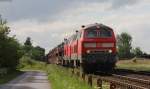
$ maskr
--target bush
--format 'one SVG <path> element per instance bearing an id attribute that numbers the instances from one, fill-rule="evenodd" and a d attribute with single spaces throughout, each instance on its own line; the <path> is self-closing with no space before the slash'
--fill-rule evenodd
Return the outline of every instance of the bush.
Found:
<path id="1" fill-rule="evenodd" d="M 23 68 L 28 66 L 32 66 L 31 67 L 36 64 L 35 60 L 34 60 L 27 56 L 23 56 L 20 60 L 19 64 L 19 68 Z"/>
<path id="2" fill-rule="evenodd" d="M 19 62 L 19 60 L 22 55 L 20 49 L 21 51 L 21 47 L 19 46 L 21 46 L 17 40 L 16 41 L 15 36 L 12 37 L 8 36 L 10 31 L 8 25 L 7 27 L 7 22 L 0 17 L 0 68 L 3 68 L 16 69 L 17 66 Z"/>
<path id="3" fill-rule="evenodd" d="M 28 69 L 26 70 L 33 69 L 37 70 L 41 69 L 42 70 L 43 69 L 44 71 L 44 66 L 47 65 L 43 62 L 38 61 L 33 59 L 29 56 L 23 56 L 20 60 L 20 62 L 18 68 L 22 69 L 26 69 L 24 70 Z"/>

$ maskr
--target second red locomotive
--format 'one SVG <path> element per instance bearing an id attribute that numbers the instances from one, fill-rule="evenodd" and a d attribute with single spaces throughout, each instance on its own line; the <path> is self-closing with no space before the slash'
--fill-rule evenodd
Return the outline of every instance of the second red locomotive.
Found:
<path id="1" fill-rule="evenodd" d="M 60 47 L 60 45 L 54 49 L 53 48 L 53 52 L 55 50 L 56 51 L 56 55 L 55 56 L 58 63 L 59 64 L 61 64 L 65 66 L 76 67 L 80 67 L 82 71 L 86 73 L 90 73 L 96 71 L 105 71 L 112 70 L 115 66 L 117 60 L 116 58 L 117 54 L 116 49 L 116 39 L 112 28 L 109 27 L 102 24 L 95 23 L 90 25 L 82 26 L 83 27 L 69 38 L 64 40 Z M 50 56 L 49 56 L 49 60 L 54 59 Z M 50 51 L 49 55 L 52 55 Z M 55 49 L 57 48 L 57 50 Z"/>

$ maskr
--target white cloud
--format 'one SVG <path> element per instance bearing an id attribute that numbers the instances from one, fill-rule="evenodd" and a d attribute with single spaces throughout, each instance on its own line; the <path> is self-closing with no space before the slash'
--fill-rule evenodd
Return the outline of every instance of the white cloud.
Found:
<path id="1" fill-rule="evenodd" d="M 51 21 L 42 23 L 34 20 L 20 20 L 22 21 L 18 21 L 11 23 L 9 23 L 9 25 L 11 29 L 11 35 L 17 34 L 16 35 L 16 36 L 21 42 L 22 44 L 25 41 L 26 37 L 31 37 L 33 41 L 34 46 L 35 45 L 39 45 L 46 48 L 47 50 L 47 51 L 51 48 L 52 48 L 57 45 L 61 42 L 62 42 L 64 38 L 70 36 L 73 32 L 73 27 L 74 27 L 72 23 L 65 21 L 61 21 L 51 22 Z"/>

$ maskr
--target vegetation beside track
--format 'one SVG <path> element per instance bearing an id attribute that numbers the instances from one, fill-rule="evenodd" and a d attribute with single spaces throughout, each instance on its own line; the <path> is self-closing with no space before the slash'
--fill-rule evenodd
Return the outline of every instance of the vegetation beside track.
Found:
<path id="1" fill-rule="evenodd" d="M 43 62 L 37 61 L 33 59 L 31 59 L 31 58 L 27 56 L 23 56 L 20 60 L 19 69 L 23 71 L 28 70 L 36 70 L 45 71 L 46 69 L 46 64 Z"/>
<path id="2" fill-rule="evenodd" d="M 150 72 L 150 59 L 145 59 L 141 58 L 143 59 L 137 58 L 136 59 L 128 60 L 122 60 L 118 61 L 117 65 L 117 69 L 127 69 L 137 71 L 146 71 Z"/>
<path id="3" fill-rule="evenodd" d="M 81 80 L 76 76 L 70 73 L 72 72 L 67 69 L 63 67 L 55 65 L 48 65 L 48 76 L 50 81 L 52 85 L 52 89 L 95 89 L 91 87 L 83 81 Z"/>

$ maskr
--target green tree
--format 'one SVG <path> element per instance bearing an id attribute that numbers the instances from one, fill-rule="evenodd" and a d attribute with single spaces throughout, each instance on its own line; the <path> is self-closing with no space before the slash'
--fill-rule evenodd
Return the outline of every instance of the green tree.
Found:
<path id="1" fill-rule="evenodd" d="M 7 21 L 2 19 L 0 16 L 0 67 L 6 67 L 11 69 L 15 69 L 19 62 L 19 58 L 22 56 L 21 53 L 20 45 L 16 39 L 15 40 L 15 36 L 13 37 L 9 37 L 8 34 L 10 33 L 10 29 L 7 25 Z"/>
<path id="2" fill-rule="evenodd" d="M 137 48 L 133 49 L 133 54 L 137 57 L 142 57 L 143 55 L 143 53 L 140 47 L 135 47 Z"/>
<path id="3" fill-rule="evenodd" d="M 31 38 L 29 37 L 28 36 L 24 44 L 24 49 L 26 53 L 30 53 L 29 52 L 32 48 Z"/>
<path id="4" fill-rule="evenodd" d="M 132 44 L 131 46 L 132 43 L 132 39 L 131 35 L 125 32 L 124 32 L 119 35 L 117 35 L 117 39 L 118 53 L 119 57 L 124 58 L 129 58 L 133 55 L 131 55 Z"/>
<path id="5" fill-rule="evenodd" d="M 24 44 L 25 56 L 27 56 L 31 58 L 32 59 L 38 60 L 42 60 L 44 58 L 45 54 L 45 49 L 39 46 L 34 47 L 33 45 L 32 47 L 31 38 L 29 37 L 28 36 Z"/>
<path id="6" fill-rule="evenodd" d="M 31 39 L 32 38 L 28 37 L 27 38 L 24 44 L 26 46 L 27 45 L 28 46 L 32 46 Z"/>
<path id="7" fill-rule="evenodd" d="M 41 46 L 37 46 L 33 48 L 31 52 L 32 52 L 32 59 L 39 60 L 41 60 L 42 61 L 45 55 L 45 49 L 40 47 Z"/>

